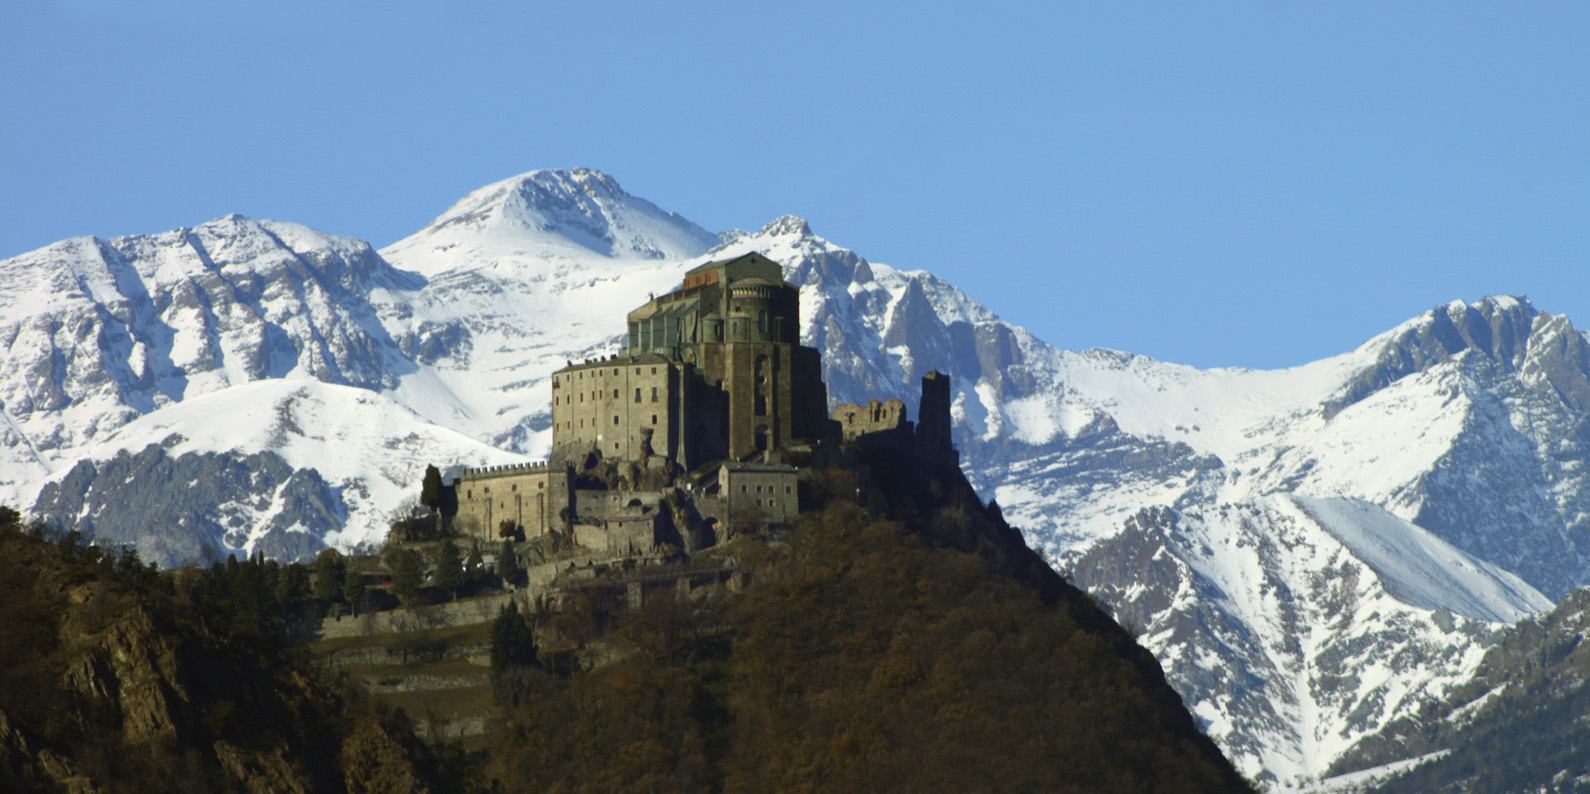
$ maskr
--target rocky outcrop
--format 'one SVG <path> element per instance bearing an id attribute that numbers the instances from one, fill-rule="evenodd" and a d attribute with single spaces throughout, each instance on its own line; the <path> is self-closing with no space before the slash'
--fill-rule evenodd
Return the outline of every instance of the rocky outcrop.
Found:
<path id="1" fill-rule="evenodd" d="M 65 540 L 53 542 L 26 536 L 14 525 L 0 527 L 0 578 L 8 587 L 0 635 L 0 790 L 93 792 L 194 791 L 254 792 L 457 791 L 457 782 L 440 778 L 434 757 L 414 738 L 410 727 L 383 720 L 300 669 L 277 642 L 254 635 L 232 634 L 143 567 L 102 561 L 98 552 Z"/>
<path id="2" fill-rule="evenodd" d="M 143 556 L 165 567 L 220 560 L 255 537 L 254 550 L 278 560 L 307 560 L 326 547 L 321 537 L 340 528 L 345 509 L 340 496 L 313 470 L 295 470 L 278 455 L 268 451 L 245 455 L 237 452 L 188 453 L 173 457 L 163 447 L 152 445 L 135 454 L 124 451 L 104 462 L 79 461 L 62 480 L 45 485 L 32 511 L 59 528 L 97 538 L 103 543 L 135 545 Z"/>

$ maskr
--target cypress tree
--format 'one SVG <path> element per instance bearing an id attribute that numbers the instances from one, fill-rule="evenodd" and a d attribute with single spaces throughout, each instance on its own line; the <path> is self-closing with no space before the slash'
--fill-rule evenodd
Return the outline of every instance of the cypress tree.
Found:
<path id="1" fill-rule="evenodd" d="M 358 571 L 346 570 L 342 590 L 342 596 L 349 605 L 356 617 L 358 613 L 358 605 L 366 590 L 363 577 Z"/>
<path id="2" fill-rule="evenodd" d="M 537 658 L 533 632 L 520 613 L 515 602 L 511 601 L 501 609 L 490 630 L 490 657 L 493 670 L 500 671 L 513 666 L 521 666 L 533 664 Z"/>
<path id="3" fill-rule="evenodd" d="M 423 560 L 418 551 L 403 551 L 398 554 L 397 565 L 393 575 L 393 591 L 406 602 L 410 602 L 418 592 L 422 583 L 423 569 Z"/>
<path id="4" fill-rule="evenodd" d="M 443 493 L 443 485 L 440 471 L 433 465 L 428 465 L 422 482 L 421 504 L 434 512 L 442 507 Z"/>
<path id="5" fill-rule="evenodd" d="M 436 565 L 435 582 L 436 586 L 455 594 L 457 589 L 464 583 L 464 572 L 459 550 L 453 540 L 449 539 L 444 541 L 439 551 Z"/>
<path id="6" fill-rule="evenodd" d="M 519 577 L 519 568 L 516 555 L 512 541 L 505 539 L 502 544 L 497 563 L 497 572 L 505 585 L 512 586 L 516 584 Z"/>
<path id="7" fill-rule="evenodd" d="M 342 590 L 345 571 L 345 562 L 339 554 L 333 550 L 327 550 L 318 557 L 314 580 L 314 597 L 329 604 L 337 599 Z"/>
<path id="8" fill-rule="evenodd" d="M 300 563 L 294 562 L 282 567 L 276 583 L 276 600 L 284 609 L 293 607 L 310 597 L 310 580 L 308 570 Z"/>

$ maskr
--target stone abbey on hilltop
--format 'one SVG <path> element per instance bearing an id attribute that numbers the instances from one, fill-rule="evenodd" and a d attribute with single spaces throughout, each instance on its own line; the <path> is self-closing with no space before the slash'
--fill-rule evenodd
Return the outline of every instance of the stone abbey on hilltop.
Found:
<path id="1" fill-rule="evenodd" d="M 800 345 L 799 289 L 784 280 L 780 264 L 754 253 L 690 269 L 680 287 L 628 313 L 627 347 L 616 355 L 567 365 L 552 375 L 552 450 L 547 462 L 468 469 L 455 481 L 458 530 L 476 536 L 564 537 L 601 554 L 644 555 L 664 542 L 691 548 L 712 544 L 723 531 L 793 518 L 799 511 L 799 482 L 810 469 L 848 465 L 860 449 L 894 448 L 930 461 L 959 462 L 951 441 L 949 378 L 932 371 L 923 378 L 922 421 L 913 426 L 900 400 L 839 405 L 829 414 L 818 350 Z"/>

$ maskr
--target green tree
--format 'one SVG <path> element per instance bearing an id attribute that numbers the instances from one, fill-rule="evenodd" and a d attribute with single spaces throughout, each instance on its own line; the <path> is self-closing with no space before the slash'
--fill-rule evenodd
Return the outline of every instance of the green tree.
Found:
<path id="1" fill-rule="evenodd" d="M 358 613 L 358 606 L 362 599 L 366 590 L 364 579 L 360 572 L 350 569 L 345 571 L 344 581 L 341 594 L 356 617 Z"/>
<path id="2" fill-rule="evenodd" d="M 505 585 L 512 586 L 518 583 L 520 569 L 512 541 L 505 539 L 502 544 L 496 565 L 497 573 Z"/>
<path id="3" fill-rule="evenodd" d="M 301 564 L 294 562 L 283 567 L 276 582 L 276 600 L 286 610 L 308 599 L 311 595 L 309 571 Z"/>
<path id="4" fill-rule="evenodd" d="M 450 538 L 444 541 L 439 551 L 436 564 L 435 585 L 456 596 L 456 591 L 464 582 L 464 574 L 463 565 L 458 547 Z"/>
<path id="5" fill-rule="evenodd" d="M 406 602 L 411 601 L 418 592 L 422 583 L 423 569 L 423 559 L 418 551 L 408 550 L 399 553 L 397 557 L 397 564 L 393 573 L 393 591 Z"/>
<path id="6" fill-rule="evenodd" d="M 528 666 L 536 661 L 536 649 L 533 631 L 520 613 L 515 602 L 511 601 L 501 609 L 490 630 L 490 656 L 493 670 L 500 671 L 516 666 Z"/>
<path id="7" fill-rule="evenodd" d="M 339 553 L 334 550 L 328 549 L 320 554 L 317 559 L 314 580 L 314 597 L 323 602 L 330 603 L 336 601 L 342 590 L 346 567 L 345 561 Z"/>
<path id="8" fill-rule="evenodd" d="M 422 505 L 430 509 L 433 513 L 439 510 L 443 501 L 443 485 L 440 471 L 433 465 L 428 465 L 422 483 L 422 488 L 420 500 Z"/>

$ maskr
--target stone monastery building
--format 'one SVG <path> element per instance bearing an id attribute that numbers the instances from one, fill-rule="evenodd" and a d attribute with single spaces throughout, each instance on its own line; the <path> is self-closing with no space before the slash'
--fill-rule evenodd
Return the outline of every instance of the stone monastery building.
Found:
<path id="1" fill-rule="evenodd" d="M 827 400 L 818 350 L 799 345 L 799 289 L 783 280 L 781 265 L 754 252 L 732 260 L 707 263 L 688 272 L 680 289 L 654 298 L 628 314 L 628 345 L 617 357 L 568 366 L 553 375 L 554 459 L 596 448 L 605 457 L 635 460 L 647 455 L 660 455 L 690 469 L 714 459 L 739 459 L 757 452 L 787 448 L 797 441 L 818 441 L 825 432 Z"/>
<path id="2" fill-rule="evenodd" d="M 933 414 L 914 432 L 902 403 L 841 404 L 830 418 L 818 350 L 800 345 L 799 289 L 784 280 L 781 265 L 755 252 L 734 259 L 707 263 L 689 271 L 680 287 L 629 312 L 626 348 L 614 356 L 567 365 L 552 375 L 553 447 L 547 463 L 469 469 L 455 483 L 459 505 L 455 525 L 464 533 L 495 540 L 505 530 L 528 538 L 563 533 L 580 546 L 620 554 L 645 553 L 662 541 L 692 547 L 711 542 L 714 531 L 745 520 L 785 521 L 799 513 L 798 468 L 785 462 L 793 456 L 805 464 L 842 459 L 845 444 L 889 444 L 952 461 L 957 457 L 949 439 L 949 379 L 932 371 L 924 380 L 923 410 Z"/>

